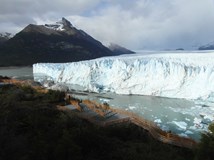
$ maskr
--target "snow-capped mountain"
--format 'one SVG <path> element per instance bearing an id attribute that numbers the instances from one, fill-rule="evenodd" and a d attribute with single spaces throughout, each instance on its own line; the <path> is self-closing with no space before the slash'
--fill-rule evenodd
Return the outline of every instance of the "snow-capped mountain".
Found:
<path id="1" fill-rule="evenodd" d="M 14 36 L 13 35 L 13 34 L 6 32 L 2 33 L 0 33 L 0 44 L 4 43 L 5 42 Z"/>
<path id="2" fill-rule="evenodd" d="M 214 50 L 214 42 L 211 42 L 207 44 L 199 47 L 198 50 Z"/>
<path id="3" fill-rule="evenodd" d="M 75 28 L 69 21 L 64 18 L 54 24 L 37 25 L 31 24 L 26 27 L 20 32 L 10 39 L 5 43 L 4 47 L 0 47 L 0 56 L 2 57 L 0 60 L 0 66 L 19 65 L 31 65 L 38 62 L 71 62 L 83 60 L 87 60 L 100 57 L 114 55 L 108 48 L 104 46 L 98 41 L 83 31 Z"/>
<path id="4" fill-rule="evenodd" d="M 59 31 L 64 31 L 68 29 L 66 28 L 74 28 L 72 24 L 66 19 L 63 17 L 62 20 L 59 21 L 54 24 L 45 24 L 45 28 L 46 27 L 49 29 L 51 29 Z"/>
<path id="5" fill-rule="evenodd" d="M 13 34 L 12 33 L 4 32 L 5 33 L 0 33 L 0 37 L 9 39 L 13 37 Z"/>
<path id="6" fill-rule="evenodd" d="M 73 63 L 59 64 L 44 63 L 34 64 L 33 69 L 34 75 L 44 75 L 48 77 L 56 83 L 61 82 L 68 84 L 76 84 L 85 87 L 85 89 L 95 92 L 114 92 L 120 94 L 128 94 L 149 95 L 167 97 L 175 98 L 198 99 L 214 101 L 214 52 L 206 53 L 202 52 L 188 53 L 162 53 L 160 54 L 156 54 L 144 55 L 140 54 L 125 56 L 100 58 L 95 60 L 77 62 Z M 40 78 L 34 80 L 41 80 Z"/>

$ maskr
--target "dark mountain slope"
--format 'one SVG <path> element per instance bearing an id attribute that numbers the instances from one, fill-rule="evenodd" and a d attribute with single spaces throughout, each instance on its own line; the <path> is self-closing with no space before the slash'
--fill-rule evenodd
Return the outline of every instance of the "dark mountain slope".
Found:
<path id="1" fill-rule="evenodd" d="M 199 47 L 198 50 L 214 50 L 214 43 L 209 43 L 211 44 L 204 45 Z"/>
<path id="2" fill-rule="evenodd" d="M 71 25 L 71 23 L 64 18 L 59 22 L 56 22 L 56 24 L 44 25 L 35 25 L 31 24 L 26 27 L 12 38 L 2 45 L 0 47 L 0 56 L 2 57 L 0 60 L 0 66 L 9 66 L 13 65 L 17 66 L 22 65 L 32 65 L 33 63 L 44 62 L 70 62 L 91 59 L 106 56 L 110 56 L 114 54 L 106 47 L 83 31 L 77 29 Z"/>
<path id="3" fill-rule="evenodd" d="M 12 37 L 12 34 L 10 33 L 5 32 L 7 33 L 0 33 L 0 45 L 1 45 L 7 41 Z"/>
<path id="4" fill-rule="evenodd" d="M 116 44 L 111 43 L 108 48 L 114 53 L 114 55 L 129 54 L 134 54 L 135 52 L 120 46 Z"/>

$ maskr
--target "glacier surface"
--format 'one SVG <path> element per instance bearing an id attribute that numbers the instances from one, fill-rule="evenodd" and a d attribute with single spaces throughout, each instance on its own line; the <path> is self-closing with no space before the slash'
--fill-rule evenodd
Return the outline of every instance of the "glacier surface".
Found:
<path id="1" fill-rule="evenodd" d="M 113 92 L 119 94 L 126 94 L 149 95 L 174 98 L 196 99 L 214 102 L 214 51 L 208 52 L 180 52 L 170 53 L 150 54 L 139 54 L 122 56 L 112 57 L 106 57 L 92 60 L 69 63 L 39 63 L 33 65 L 33 71 L 36 81 L 42 81 L 37 75 L 42 75 L 47 77 L 47 79 L 52 80 L 56 83 L 76 84 L 81 86 L 90 91 L 97 92 Z"/>

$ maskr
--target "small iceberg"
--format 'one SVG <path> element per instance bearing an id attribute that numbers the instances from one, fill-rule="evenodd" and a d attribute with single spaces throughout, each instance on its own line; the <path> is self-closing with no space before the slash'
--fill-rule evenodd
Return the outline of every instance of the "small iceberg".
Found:
<path id="1" fill-rule="evenodd" d="M 173 123 L 181 129 L 184 130 L 186 130 L 187 126 L 187 123 L 182 121 L 178 122 L 176 121 L 171 122 Z"/>

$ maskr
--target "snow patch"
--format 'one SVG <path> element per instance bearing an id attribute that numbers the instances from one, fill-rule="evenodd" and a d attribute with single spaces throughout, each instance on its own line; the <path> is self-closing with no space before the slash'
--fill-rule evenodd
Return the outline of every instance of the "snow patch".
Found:
<path id="1" fill-rule="evenodd" d="M 61 18 L 63 19 L 53 24 L 45 24 L 45 26 L 46 28 L 58 31 L 65 31 L 65 26 L 73 27 L 71 23 L 64 18 Z"/>

